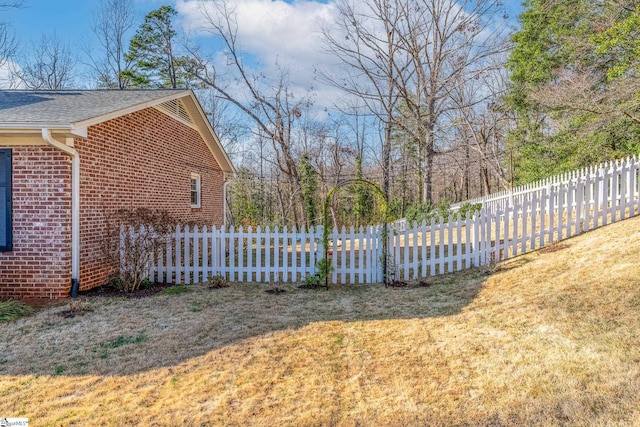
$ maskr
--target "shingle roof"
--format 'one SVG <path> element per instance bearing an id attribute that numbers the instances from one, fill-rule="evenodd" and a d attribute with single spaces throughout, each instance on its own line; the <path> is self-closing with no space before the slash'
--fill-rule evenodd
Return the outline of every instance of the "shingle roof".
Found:
<path id="1" fill-rule="evenodd" d="M 150 102 L 186 91 L 182 90 L 80 90 L 48 91 L 2 90 L 0 94 L 0 125 L 12 123 L 31 124 L 35 125 L 43 123 L 68 124 L 80 122 Z"/>
<path id="2" fill-rule="evenodd" d="M 3 133 L 12 137 L 16 135 L 38 134 L 45 128 L 58 133 L 86 137 L 88 127 L 136 111 L 151 107 L 168 106 L 170 112 L 174 99 L 182 101 L 181 105 L 187 109 L 186 113 L 200 133 L 224 172 L 235 173 L 233 165 L 211 126 L 195 96 L 191 90 L 75 90 L 53 91 L 11 90 L 0 90 L 0 137 Z M 174 119 L 181 120 L 175 114 Z"/>

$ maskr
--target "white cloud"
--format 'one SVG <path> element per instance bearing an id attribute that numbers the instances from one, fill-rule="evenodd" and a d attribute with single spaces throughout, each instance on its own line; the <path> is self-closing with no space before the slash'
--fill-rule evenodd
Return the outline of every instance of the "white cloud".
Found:
<path id="1" fill-rule="evenodd" d="M 9 60 L 4 63 L 0 68 L 0 89 L 20 89 L 24 87 L 20 84 L 19 84 L 14 74 L 18 70 L 21 68 L 15 63 Z"/>
<path id="2" fill-rule="evenodd" d="M 321 32 L 321 27 L 333 21 L 336 10 L 335 4 L 308 0 L 296 0 L 291 3 L 280 0 L 230 0 L 230 4 L 235 8 L 238 28 L 238 43 L 244 53 L 252 56 L 251 62 L 260 68 L 261 72 L 276 75 L 278 66 L 288 69 L 292 87 L 296 94 L 302 94 L 313 87 L 314 97 L 317 106 L 328 107 L 335 99 L 335 91 L 321 86 L 314 78 L 314 70 L 318 67 L 322 67 L 332 60 L 321 50 L 324 43 Z M 213 1 L 177 0 L 176 7 L 181 16 L 183 28 L 190 34 L 205 38 L 212 35 L 207 29 L 210 25 L 202 10 L 203 5 L 213 11 Z M 213 50 L 215 43 L 209 39 L 204 39 Z"/>
<path id="3" fill-rule="evenodd" d="M 305 53 L 317 51 L 322 43 L 319 24 L 332 21 L 335 8 L 333 4 L 321 3 L 311 0 L 299 0 L 292 3 L 287 3 L 281 0 L 234 0 L 229 1 L 236 10 L 240 44 L 249 52 L 265 58 L 272 58 L 275 54 L 286 55 L 292 59 L 299 58 Z M 214 1 L 184 0 L 178 0 L 176 4 L 177 9 L 184 19 L 183 26 L 205 35 L 208 24 L 201 10 L 202 5 L 211 9 Z"/>
<path id="4" fill-rule="evenodd" d="M 313 88 L 316 111 L 331 107 L 345 94 L 337 88 L 324 85 L 316 79 L 316 70 L 320 70 L 324 73 L 342 72 L 341 67 L 335 63 L 336 59 L 325 53 L 327 42 L 323 39 L 322 28 L 333 28 L 340 15 L 335 0 L 322 1 L 316 0 L 226 0 L 235 11 L 237 23 L 239 49 L 246 55 L 247 65 L 253 67 L 255 72 L 263 73 L 269 76 L 278 76 L 278 66 L 289 70 L 290 88 L 298 96 Z M 177 0 L 176 5 L 185 31 L 200 38 L 201 44 L 211 53 L 220 53 L 220 47 L 211 36 L 211 25 L 207 20 L 203 7 L 213 16 L 216 3 L 221 4 L 223 0 Z M 368 0 L 356 0 L 352 3 L 370 31 L 383 33 L 384 29 L 374 18 L 366 19 L 375 15 Z M 464 19 L 470 17 L 455 0 L 445 0 L 446 18 L 441 15 L 438 19 L 449 19 L 448 25 L 455 27 L 455 20 Z M 493 26 L 489 26 L 477 38 L 478 44 L 483 45 L 482 41 L 496 35 Z M 224 56 L 219 54 L 217 58 L 220 72 L 227 65 Z M 333 34 L 338 40 L 347 35 Z"/>

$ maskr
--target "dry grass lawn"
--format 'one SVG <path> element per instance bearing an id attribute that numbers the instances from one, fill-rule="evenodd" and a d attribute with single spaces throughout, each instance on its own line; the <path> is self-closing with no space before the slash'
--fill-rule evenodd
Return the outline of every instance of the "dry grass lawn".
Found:
<path id="1" fill-rule="evenodd" d="M 268 285 L 239 285 L 213 291 L 196 284 L 191 292 L 138 299 L 98 298 L 88 301 L 92 310 L 70 319 L 58 315 L 70 306 L 49 307 L 21 320 L 0 324 L 0 417 L 28 417 L 31 426 L 50 425 L 304 425 L 373 426 L 470 425 L 640 425 L 640 216 L 588 233 L 549 250 L 534 252 L 498 265 L 490 276 L 481 268 L 434 279 L 432 287 L 386 288 L 380 285 L 337 286 L 327 291 L 307 291 L 281 284 L 288 293 L 273 295 L 264 292 Z"/>

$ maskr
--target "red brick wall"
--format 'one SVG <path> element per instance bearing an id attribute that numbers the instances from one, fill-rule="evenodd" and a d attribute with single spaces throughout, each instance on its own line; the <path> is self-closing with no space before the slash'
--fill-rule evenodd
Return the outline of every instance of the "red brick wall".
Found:
<path id="1" fill-rule="evenodd" d="M 81 290 L 103 285 L 115 268 L 108 263 L 103 250 L 104 241 L 107 234 L 107 217 L 120 208 L 132 209 L 142 207 L 166 210 L 181 220 L 220 225 L 222 221 L 222 201 L 223 173 L 197 131 L 154 109 L 149 108 L 89 128 L 87 138 L 75 138 L 74 145 L 80 155 L 81 173 L 81 276 Z M 0 252 L 0 297 L 65 297 L 69 295 L 71 278 L 71 167 L 69 156 L 50 147 L 13 147 L 13 252 Z M 202 195 L 201 208 L 192 210 L 190 203 L 191 172 L 201 174 Z"/>
<path id="2" fill-rule="evenodd" d="M 50 147 L 12 147 L 13 163 L 13 250 L 9 252 L 0 252 L 0 297 L 37 297 L 56 298 L 68 296 L 70 287 L 71 251 L 70 243 L 71 237 L 71 207 L 70 182 L 71 164 L 68 156 Z"/>
<path id="3" fill-rule="evenodd" d="M 113 267 L 105 261 L 103 247 L 107 229 L 106 218 L 119 208 L 133 209 L 139 207 L 167 210 L 179 219 L 217 225 L 222 224 L 222 190 L 224 177 L 222 171 L 197 131 L 154 109 L 150 108 L 91 127 L 86 138 L 76 138 L 75 146 L 81 156 L 81 290 L 102 285 L 113 271 Z M 192 210 L 190 203 L 191 173 L 201 174 L 202 195 L 201 208 Z"/>

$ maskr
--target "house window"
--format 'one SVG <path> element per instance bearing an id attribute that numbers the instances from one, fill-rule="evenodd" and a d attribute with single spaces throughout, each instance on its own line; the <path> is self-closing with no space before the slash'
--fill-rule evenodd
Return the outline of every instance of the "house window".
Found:
<path id="1" fill-rule="evenodd" d="M 12 153 L 10 149 L 0 149 L 0 251 L 12 251 L 12 209 L 11 205 L 12 201 Z"/>
<path id="2" fill-rule="evenodd" d="M 201 208 L 201 175 L 193 173 L 191 175 L 191 208 Z"/>

